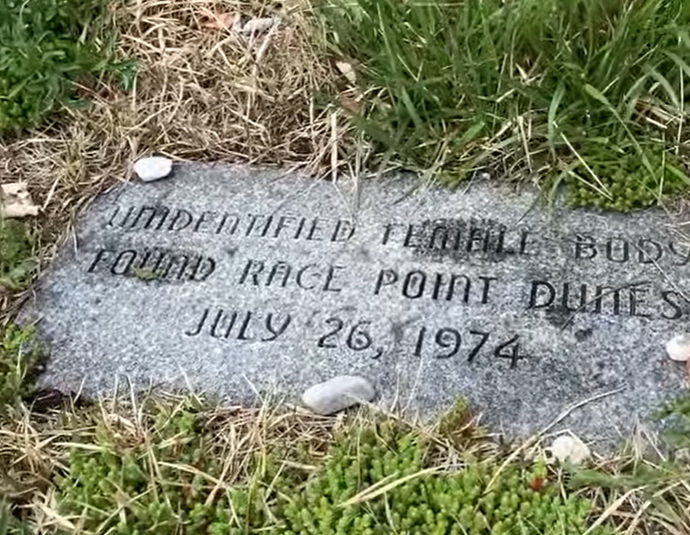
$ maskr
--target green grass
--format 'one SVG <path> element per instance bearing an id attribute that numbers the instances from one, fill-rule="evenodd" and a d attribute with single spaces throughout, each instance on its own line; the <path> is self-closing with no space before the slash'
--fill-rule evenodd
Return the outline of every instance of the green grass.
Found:
<path id="1" fill-rule="evenodd" d="M 43 359 L 42 349 L 34 336 L 33 328 L 21 328 L 11 325 L 4 330 L 0 343 L 0 415 L 7 406 L 14 406 L 33 392 L 33 380 Z"/>
<path id="2" fill-rule="evenodd" d="M 380 151 L 409 167 L 433 171 L 451 186 L 474 170 L 489 167 L 500 173 L 540 176 L 547 191 L 565 184 L 570 202 L 626 210 L 643 207 L 689 188 L 682 145 L 689 139 L 685 106 L 690 89 L 690 3 L 683 0 L 321 0 L 319 7 L 325 42 L 336 58 L 353 58 L 366 106 L 355 122 Z"/>
<path id="3" fill-rule="evenodd" d="M 2 497 L 0 497 L 0 535 L 30 535 L 31 531 L 29 526 L 21 523 L 15 518 L 7 504 L 2 501 Z"/>
<path id="4" fill-rule="evenodd" d="M 112 36 L 105 31 L 106 9 L 106 0 L 3 0 L 0 4 L 0 133 L 13 131 L 21 127 L 37 124 L 61 104 L 77 104 L 73 82 L 104 71 L 110 64 L 108 59 Z"/>
<path id="5" fill-rule="evenodd" d="M 35 265 L 33 253 L 34 243 L 34 235 L 26 225 L 18 221 L 10 219 L 4 219 L 0 217 L 0 287 L 10 290 L 20 290 L 30 282 Z"/>

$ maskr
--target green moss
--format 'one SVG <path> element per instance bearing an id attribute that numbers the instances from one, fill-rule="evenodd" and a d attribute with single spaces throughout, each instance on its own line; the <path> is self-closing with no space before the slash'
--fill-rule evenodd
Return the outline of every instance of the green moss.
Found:
<path id="1" fill-rule="evenodd" d="M 16 290 L 25 287 L 30 281 L 34 266 L 33 253 L 33 235 L 25 225 L 15 220 L 0 218 L 0 285 L 11 290 Z"/>
<path id="2" fill-rule="evenodd" d="M 136 278 L 145 282 L 162 279 L 163 275 L 161 272 L 158 272 L 148 268 L 144 268 L 138 267 L 139 268 L 134 268 L 133 273 Z"/>
<path id="3" fill-rule="evenodd" d="M 572 206 L 582 206 L 626 212 L 651 206 L 674 197 L 686 190 L 690 181 L 681 162 L 676 156 L 659 150 L 655 152 L 648 149 L 643 158 L 634 150 L 616 152 L 616 158 L 610 158 L 610 154 L 602 155 L 600 151 L 587 155 L 589 169 L 582 166 L 565 176 L 566 194 L 566 202 Z M 604 195 L 604 189 L 608 192 L 609 196 Z"/>

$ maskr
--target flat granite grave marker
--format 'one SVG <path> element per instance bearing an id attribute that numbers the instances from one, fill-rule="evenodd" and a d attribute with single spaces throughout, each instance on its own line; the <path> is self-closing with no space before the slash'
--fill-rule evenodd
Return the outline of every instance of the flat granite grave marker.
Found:
<path id="1" fill-rule="evenodd" d="M 570 407 L 582 403 L 557 424 L 591 439 L 616 440 L 666 400 L 685 391 L 684 366 L 666 358 L 663 344 L 673 335 L 688 329 L 690 250 L 672 230 L 668 216 L 656 211 L 627 215 L 543 207 L 534 191 L 518 193 L 480 181 L 455 192 L 439 189 L 414 189 L 420 182 L 401 176 L 361 182 L 355 194 L 350 186 L 237 166 L 178 164 L 169 180 L 127 184 L 99 197 L 78 222 L 75 240 L 66 244 L 23 313 L 24 320 L 40 318 L 38 332 L 52 350 L 42 384 L 63 390 L 106 393 L 125 377 L 136 386 L 191 387 L 235 401 L 254 401 L 262 393 L 278 391 L 294 402 L 305 388 L 339 374 L 364 375 L 378 388 L 380 404 L 396 404 L 422 414 L 435 414 L 463 395 L 492 429 L 515 437 L 541 430 Z"/>

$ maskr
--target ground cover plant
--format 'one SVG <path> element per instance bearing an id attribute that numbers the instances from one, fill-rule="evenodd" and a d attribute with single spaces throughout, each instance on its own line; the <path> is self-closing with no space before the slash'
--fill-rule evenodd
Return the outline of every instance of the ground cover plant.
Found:
<path id="1" fill-rule="evenodd" d="M 67 103 L 76 95 L 73 83 L 86 74 L 96 74 L 104 70 L 109 64 L 108 55 L 112 44 L 102 39 L 110 39 L 103 32 L 106 3 L 102 0 L 5 0 L 0 6 L 0 134 L 38 123 L 59 105 Z"/>
<path id="2" fill-rule="evenodd" d="M 14 404 L 0 424 L 0 484 L 5 502 L 3 512 L 8 533 L 160 534 L 367 534 L 569 534 L 686 533 L 689 525 L 688 466 L 668 460 L 658 465 L 635 454 L 599 460 L 584 469 L 546 463 L 541 444 L 529 441 L 517 449 L 504 449 L 463 418 L 423 427 L 390 416 L 365 411 L 331 419 L 280 408 L 220 407 L 194 396 L 145 395 L 103 399 L 91 404 L 68 402 L 58 410 L 28 413 L 26 407 Z"/>
<path id="3" fill-rule="evenodd" d="M 43 356 L 42 351 L 34 336 L 32 327 L 22 328 L 10 326 L 3 330 L 3 335 L 0 339 L 0 414 L 5 406 L 18 405 L 23 398 L 31 394 L 33 390 L 32 381 L 41 364 Z"/>
<path id="4" fill-rule="evenodd" d="M 686 158 L 688 136 L 686 103 L 690 78 L 690 6 L 685 0 L 455 0 L 448 2 L 418 0 L 325 0 L 319 3 L 325 41 L 336 58 L 352 58 L 361 88 L 362 110 L 356 122 L 383 153 L 417 169 L 439 172 L 447 184 L 455 184 L 475 169 L 492 168 L 499 174 L 521 174 L 567 185 L 570 202 L 623 210 L 642 207 L 688 188 Z"/>
<path id="5" fill-rule="evenodd" d="M 32 231 L 26 224 L 10 219 L 0 218 L 0 287 L 6 291 L 21 289 L 29 283 L 36 263 L 33 256 L 34 242 L 34 236 Z"/>
<path id="6" fill-rule="evenodd" d="M 28 526 L 36 533 L 170 533 L 249 534 L 253 533 L 374 535 L 387 533 L 486 534 L 582 534 L 589 528 L 594 535 L 614 533 L 612 517 L 596 522 L 594 495 L 567 487 L 565 476 L 537 459 L 518 458 L 504 460 L 490 443 L 476 437 L 461 450 L 453 448 L 444 436 L 380 415 L 361 413 L 345 420 L 281 411 L 214 407 L 193 397 L 179 398 L 161 396 L 128 400 L 122 398 L 47 416 L 34 415 L 30 420 L 5 423 L 0 430 L 0 454 L 13 526 Z"/>

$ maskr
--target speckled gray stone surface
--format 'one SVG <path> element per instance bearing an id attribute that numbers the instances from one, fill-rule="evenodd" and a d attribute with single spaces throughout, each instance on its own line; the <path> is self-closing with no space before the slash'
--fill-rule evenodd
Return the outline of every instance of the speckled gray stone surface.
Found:
<path id="1" fill-rule="evenodd" d="M 360 182 L 357 194 L 351 186 L 246 168 L 177 163 L 170 179 L 152 183 L 129 183 L 99 197 L 78 222 L 75 240 L 66 245 L 23 312 L 23 320 L 40 318 L 39 331 L 52 351 L 42 383 L 64 390 L 107 392 L 126 378 L 137 387 L 196 388 L 234 401 L 251 402 L 266 393 L 278 393 L 295 402 L 306 387 L 342 374 L 367 376 L 380 394 L 379 403 L 429 415 L 448 407 L 457 396 L 465 396 L 492 430 L 519 437 L 543 429 L 570 407 L 584 401 L 553 428 L 569 428 L 586 438 L 613 441 L 647 418 L 661 402 L 685 390 L 684 366 L 666 359 L 663 343 L 673 334 L 688 330 L 690 252 L 669 225 L 669 216 L 655 212 L 629 216 L 544 208 L 530 191 L 519 194 L 478 182 L 454 193 L 439 189 L 414 189 L 417 182 L 402 177 Z"/>

